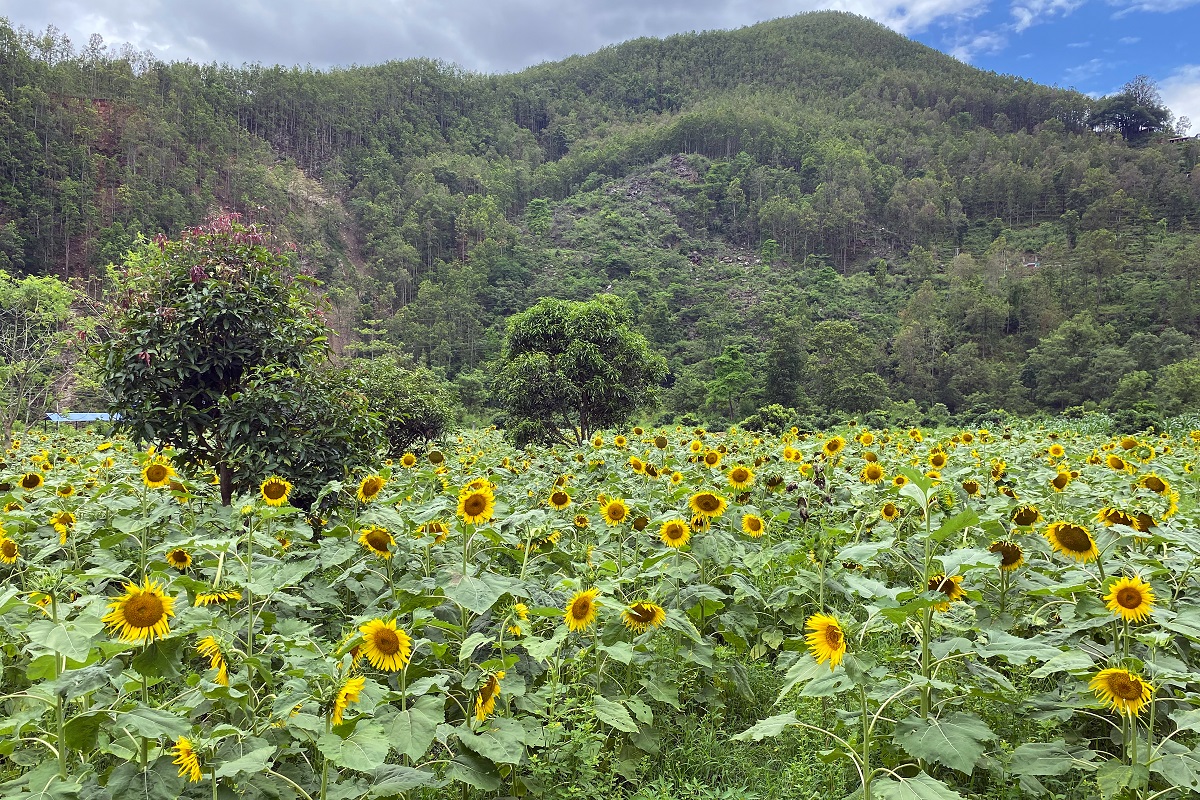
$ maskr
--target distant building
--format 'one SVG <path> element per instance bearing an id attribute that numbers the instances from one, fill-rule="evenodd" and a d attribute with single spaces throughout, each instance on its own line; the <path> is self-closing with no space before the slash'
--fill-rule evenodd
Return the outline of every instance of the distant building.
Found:
<path id="1" fill-rule="evenodd" d="M 57 424 L 68 424 L 74 427 L 79 427 L 95 423 L 109 423 L 119 418 L 119 415 L 112 415 L 107 413 L 91 412 L 73 412 L 64 414 L 56 413 L 46 413 L 46 421 Z"/>

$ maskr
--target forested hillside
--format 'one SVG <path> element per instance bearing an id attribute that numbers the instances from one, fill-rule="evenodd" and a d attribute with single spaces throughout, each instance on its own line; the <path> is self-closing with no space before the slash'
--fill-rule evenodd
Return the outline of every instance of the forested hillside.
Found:
<path id="1" fill-rule="evenodd" d="M 100 294 L 106 269 L 141 235 L 175 234 L 219 208 L 237 210 L 289 237 L 336 302 L 339 331 L 361 352 L 407 351 L 453 379 L 470 412 L 487 417 L 487 363 L 497 356 L 505 318 L 548 295 L 580 300 L 602 291 L 627 297 L 642 330 L 670 362 L 663 414 L 734 423 L 773 403 L 805 413 L 867 411 L 907 400 L 932 413 L 1137 406 L 1136 422 L 1200 406 L 1200 228 L 1200 140 L 1174 141 L 1153 86 L 1134 80 L 1122 94 L 1102 100 L 977 70 L 852 15 L 824 11 L 731 31 L 639 40 L 509 75 L 477 75 L 425 59 L 335 70 L 163 63 L 137 51 L 113 52 L 97 39 L 80 49 L 57 35 L 0 29 L 0 270 L 62 276 Z"/>

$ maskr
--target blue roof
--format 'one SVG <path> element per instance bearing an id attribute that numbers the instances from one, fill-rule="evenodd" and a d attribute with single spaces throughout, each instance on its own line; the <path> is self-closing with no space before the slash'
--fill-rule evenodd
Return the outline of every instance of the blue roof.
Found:
<path id="1" fill-rule="evenodd" d="M 67 414 L 49 413 L 46 416 L 49 421 L 58 423 L 85 422 L 107 422 L 119 417 L 120 415 L 114 416 L 107 413 L 87 412 L 76 412 Z"/>

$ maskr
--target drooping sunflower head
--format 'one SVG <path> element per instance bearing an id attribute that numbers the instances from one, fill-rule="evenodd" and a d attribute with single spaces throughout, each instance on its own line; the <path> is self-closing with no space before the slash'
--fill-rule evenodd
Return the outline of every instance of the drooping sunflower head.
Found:
<path id="1" fill-rule="evenodd" d="M 397 629 L 395 620 L 384 621 L 380 619 L 373 619 L 360 628 L 363 638 L 362 653 L 373 666 L 384 671 L 393 672 L 403 669 L 410 661 L 412 650 L 412 639 L 405 631 Z"/>
<path id="2" fill-rule="evenodd" d="M 339 688 L 335 695 L 332 707 L 331 720 L 334 725 L 343 723 L 345 712 L 351 703 L 357 702 L 365 684 L 365 678 L 361 675 L 348 678 Z"/>
<path id="3" fill-rule="evenodd" d="M 628 516 L 629 510 L 624 501 L 618 498 L 612 498 L 602 505 L 602 515 L 607 525 L 612 526 L 618 525 Z"/>
<path id="4" fill-rule="evenodd" d="M 147 578 L 141 586 L 131 583 L 125 584 L 125 593 L 109 603 L 109 610 L 101 619 L 121 640 L 129 642 L 148 643 L 166 637 L 169 633 L 169 618 L 174 615 L 173 606 L 176 599 L 166 595 L 162 584 Z"/>
<path id="5" fill-rule="evenodd" d="M 664 607 L 646 600 L 635 602 L 629 605 L 622 614 L 622 621 L 628 629 L 638 633 L 642 633 L 651 628 L 656 628 L 662 625 L 666 618 L 666 613 Z"/>
<path id="6" fill-rule="evenodd" d="M 1042 515 L 1038 509 L 1031 505 L 1016 507 L 1011 513 L 1010 518 L 1014 525 L 1021 527 L 1029 527 L 1035 524 L 1042 519 Z"/>
<path id="7" fill-rule="evenodd" d="M 490 520 L 494 512 L 494 497 L 491 491 L 481 488 L 472 489 L 468 488 L 459 494 L 458 508 L 457 512 L 464 521 L 473 524 L 484 523 Z"/>
<path id="8" fill-rule="evenodd" d="M 1131 436 L 1125 436 L 1120 440 L 1119 445 L 1123 450 L 1131 450 L 1137 447 L 1139 443 L 1135 437 Z"/>
<path id="9" fill-rule="evenodd" d="M 273 475 L 264 480 L 260 487 L 260 493 L 263 500 L 268 506 L 279 507 L 287 503 L 292 486 L 288 481 L 278 476 Z"/>
<path id="10" fill-rule="evenodd" d="M 752 470 L 747 467 L 739 465 L 730 470 L 727 476 L 727 480 L 732 488 L 740 490 L 748 487 L 753 484 L 755 475 Z"/>
<path id="11" fill-rule="evenodd" d="M 552 507 L 558 510 L 566 509 L 570 504 L 571 500 L 570 495 L 565 491 L 559 489 L 552 492 L 549 497 L 549 502 Z"/>
<path id="12" fill-rule="evenodd" d="M 219 685 L 228 686 L 228 665 L 223 648 L 214 636 L 208 635 L 199 640 L 196 647 L 197 652 L 203 657 L 209 659 L 210 667 L 218 672 L 213 681 Z"/>
<path id="13" fill-rule="evenodd" d="M 961 485 L 965 493 L 969 496 L 974 497 L 979 495 L 983 489 L 979 482 L 973 479 L 969 479 L 962 482 Z"/>
<path id="14" fill-rule="evenodd" d="M 215 587 L 205 591 L 197 592 L 195 598 L 194 605 L 200 607 L 227 602 L 236 602 L 240 600 L 242 596 L 239 590 L 227 587 L 220 588 Z"/>
<path id="15" fill-rule="evenodd" d="M 370 475 L 363 478 L 358 487 L 356 494 L 359 501 L 364 503 L 368 503 L 374 500 L 380 493 L 384 487 L 385 483 L 385 479 L 381 476 L 377 475 Z"/>
<path id="16" fill-rule="evenodd" d="M 677 548 L 684 547 L 691 536 L 691 530 L 688 523 L 679 519 L 674 519 L 668 521 L 663 524 L 660 530 L 660 538 L 668 547 Z"/>
<path id="17" fill-rule="evenodd" d="M 742 520 L 742 531 L 753 538 L 758 538 L 764 535 L 765 529 L 765 523 L 761 516 L 754 514 L 744 514 Z"/>
<path id="18" fill-rule="evenodd" d="M 877 484 L 881 483 L 885 475 L 883 467 L 876 462 L 867 462 L 861 471 L 860 476 L 861 483 L 869 484 Z"/>
<path id="19" fill-rule="evenodd" d="M 175 548 L 168 551 L 166 555 L 166 560 L 169 565 L 182 572 L 187 570 L 190 566 L 192 562 L 192 558 L 189 552 L 182 548 Z"/>
<path id="20" fill-rule="evenodd" d="M 56 493 L 59 497 L 68 498 L 75 494 L 75 489 L 73 485 L 69 483 L 65 483 L 57 488 Z"/>
<path id="21" fill-rule="evenodd" d="M 1152 692 L 1150 685 L 1145 680 L 1125 669 L 1111 668 L 1100 671 L 1089 683 L 1089 687 L 1101 701 L 1108 705 L 1114 710 L 1132 717 L 1138 715 L 1151 700 Z"/>
<path id="22" fill-rule="evenodd" d="M 1171 490 L 1170 484 L 1165 480 L 1155 473 L 1149 472 L 1141 476 L 1137 482 L 1138 487 L 1147 489 L 1157 494 L 1162 495 L 1168 494 Z"/>
<path id="23" fill-rule="evenodd" d="M 831 672 L 842 660 L 847 650 L 846 635 L 835 616 L 817 612 L 806 620 L 806 626 L 811 632 L 805 635 L 809 649 L 818 663 L 829 661 Z"/>
<path id="24" fill-rule="evenodd" d="M 31 491 L 35 490 L 43 485 L 43 478 L 41 474 L 37 472 L 31 472 L 23 474 L 19 482 L 19 484 L 24 491 Z"/>
<path id="25" fill-rule="evenodd" d="M 961 575 L 953 575 L 948 577 L 942 574 L 938 574 L 929 579 L 927 586 L 927 590 L 941 592 L 947 599 L 943 602 L 938 602 L 933 605 L 936 611 L 948 611 L 950 603 L 960 601 L 966 598 L 966 592 L 961 585 L 963 579 Z"/>
<path id="26" fill-rule="evenodd" d="M 361 528 L 358 540 L 364 547 L 375 555 L 386 560 L 391 558 L 393 554 L 391 549 L 395 544 L 394 536 L 383 526 L 372 525 Z"/>
<path id="27" fill-rule="evenodd" d="M 1135 519 L 1128 513 L 1120 509 L 1113 507 L 1104 507 L 1096 515 L 1097 520 L 1107 527 L 1115 525 L 1124 525 L 1130 527 L 1134 527 L 1135 523 Z"/>
<path id="28" fill-rule="evenodd" d="M 475 717 L 479 721 L 483 721 L 494 712 L 498 696 L 501 694 L 500 682 L 505 676 L 505 671 L 496 671 L 488 673 L 476 699 Z"/>
<path id="29" fill-rule="evenodd" d="M 712 518 L 720 517 L 725 511 L 727 506 L 726 499 L 707 490 L 693 494 L 689 501 L 689 506 L 694 514 Z"/>
<path id="30" fill-rule="evenodd" d="M 188 737 L 180 736 L 171 750 L 175 757 L 171 764 L 179 766 L 178 776 L 187 778 L 188 782 L 200 782 L 203 777 L 199 756 Z"/>
<path id="31" fill-rule="evenodd" d="M 1113 584 L 1108 594 L 1104 596 L 1108 610 L 1127 622 L 1141 622 L 1148 617 L 1155 601 L 1152 587 L 1138 576 L 1122 577 Z"/>
<path id="32" fill-rule="evenodd" d="M 1063 521 L 1049 524 L 1043 533 L 1055 552 L 1059 552 L 1081 563 L 1095 560 L 1099 555 L 1098 549 L 1088 530 L 1082 526 Z"/>
<path id="33" fill-rule="evenodd" d="M 601 605 L 598 599 L 599 589 L 594 588 L 576 592 L 567 605 L 564 612 L 564 618 L 569 631 L 579 631 L 587 628 L 595 621 L 597 614 L 597 608 Z"/>
<path id="34" fill-rule="evenodd" d="M 1012 541 L 993 541 L 989 547 L 989 552 L 998 553 L 1001 557 L 1000 570 L 1004 572 L 1016 571 L 1024 562 L 1023 550 L 1020 545 Z"/>
<path id="35" fill-rule="evenodd" d="M 173 468 L 163 460 L 156 458 L 149 461 L 143 469 L 142 474 L 143 483 L 149 488 L 160 488 L 169 486 L 171 478 L 175 475 Z"/>

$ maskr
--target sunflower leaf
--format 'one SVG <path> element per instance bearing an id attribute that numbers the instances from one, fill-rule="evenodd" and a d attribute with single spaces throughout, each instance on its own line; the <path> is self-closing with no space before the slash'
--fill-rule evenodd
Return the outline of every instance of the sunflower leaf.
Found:
<path id="1" fill-rule="evenodd" d="M 618 730 L 629 733 L 637 732 L 638 726 L 624 705 L 618 701 L 613 701 L 597 694 L 593 699 L 596 716 L 602 722 Z"/>
<path id="2" fill-rule="evenodd" d="M 1059 776 L 1065 774 L 1074 767 L 1072 755 L 1067 749 L 1064 740 L 1059 739 L 1049 742 L 1035 742 L 1023 744 L 1015 749 L 1009 759 L 1009 769 L 1017 775 L 1042 776 Z"/>
<path id="3" fill-rule="evenodd" d="M 463 746 L 475 753 L 496 763 L 518 764 L 525 754 L 524 739 L 524 729 L 518 721 L 502 717 L 495 717 L 487 721 L 477 735 L 464 725 L 455 730 L 456 735 Z"/>
<path id="4" fill-rule="evenodd" d="M 1030 674 L 1030 678 L 1043 678 L 1056 673 L 1094 669 L 1094 661 L 1086 652 L 1079 650 L 1069 650 L 1057 654 Z"/>
<path id="5" fill-rule="evenodd" d="M 1111 759 L 1101 765 L 1095 774 L 1102 798 L 1113 798 L 1127 789 L 1139 789 L 1145 787 L 1149 780 L 1149 771 L 1144 765 L 1138 764 L 1133 766 L 1124 764 L 1117 759 Z"/>
<path id="6" fill-rule="evenodd" d="M 434 740 L 437 726 L 444 721 L 444 701 L 439 696 L 431 695 L 419 696 L 409 709 L 397 712 L 382 720 L 386 725 L 387 739 L 396 752 L 407 756 L 415 761 L 421 758 Z"/>
<path id="7" fill-rule="evenodd" d="M 777 736 L 790 726 L 798 722 L 796 711 L 773 716 L 760 721 L 741 733 L 733 735 L 732 739 L 740 741 L 760 741 L 765 738 Z"/>
<path id="8" fill-rule="evenodd" d="M 386 760 L 388 749 L 388 740 L 382 725 L 374 721 L 367 721 L 356 726 L 353 732 L 345 739 L 333 732 L 322 734 L 317 740 L 317 747 L 334 765 L 361 771 L 371 771 L 382 765 Z"/>
<path id="9" fill-rule="evenodd" d="M 915 776 L 897 781 L 887 779 L 872 785 L 877 797 L 887 800 L 962 800 L 962 796 L 942 783 L 923 772 L 919 772 Z"/>
<path id="10" fill-rule="evenodd" d="M 958 532 L 979 522 L 979 516 L 972 510 L 966 510 L 947 520 L 935 531 L 930 534 L 930 538 L 937 542 L 941 542 Z"/>
<path id="11" fill-rule="evenodd" d="M 386 764 L 376 769 L 370 791 L 370 797 L 391 797 L 411 789 L 438 783 L 437 775 L 427 771 L 396 764 Z"/>
<path id="12" fill-rule="evenodd" d="M 105 628 L 102 622 L 97 616 L 85 614 L 75 620 L 57 623 L 46 620 L 36 620 L 28 625 L 26 632 L 31 641 L 44 646 L 74 662 L 81 663 L 86 662 L 95 637 Z"/>
<path id="13" fill-rule="evenodd" d="M 895 741 L 907 752 L 914 757 L 942 764 L 969 775 L 985 751 L 985 742 L 995 739 L 995 735 L 982 720 L 972 714 L 954 713 L 945 718 L 924 720 L 919 718 L 904 719 L 896 725 Z"/>
<path id="14" fill-rule="evenodd" d="M 119 715 L 116 726 L 130 729 L 139 736 L 154 739 L 164 735 L 175 739 L 188 733 L 190 726 L 185 719 L 164 710 L 139 705 Z"/>
<path id="15" fill-rule="evenodd" d="M 271 762 L 276 748 L 270 744 L 262 747 L 256 748 L 234 760 L 223 763 L 216 769 L 216 778 L 229 777 L 235 777 L 239 775 L 256 775 L 264 771 Z"/>
<path id="16" fill-rule="evenodd" d="M 1024 663 L 1031 658 L 1045 662 L 1057 656 L 1061 651 L 1034 638 L 1022 638 L 997 630 L 989 630 L 987 634 L 988 642 L 977 646 L 977 652 L 985 658 L 1002 657 L 1012 663 Z"/>

